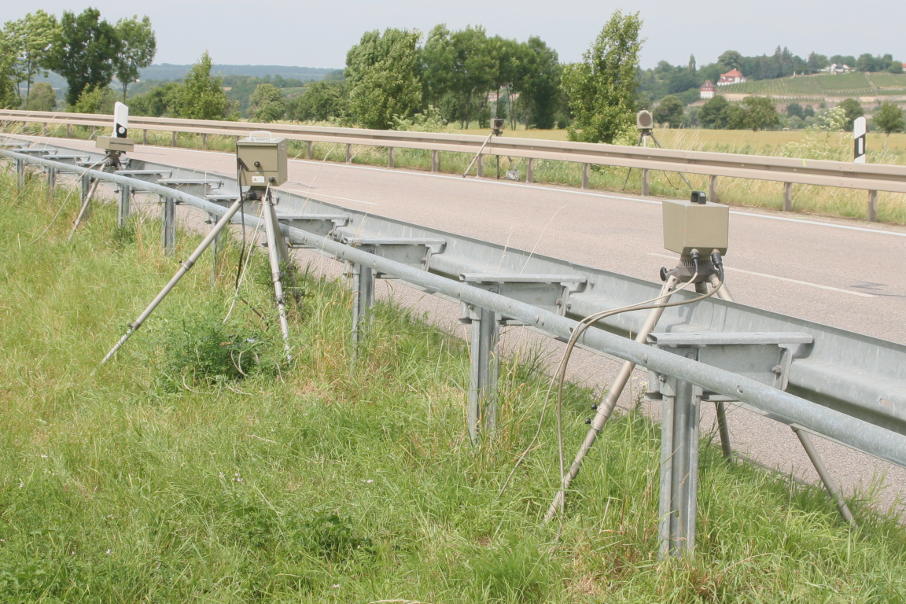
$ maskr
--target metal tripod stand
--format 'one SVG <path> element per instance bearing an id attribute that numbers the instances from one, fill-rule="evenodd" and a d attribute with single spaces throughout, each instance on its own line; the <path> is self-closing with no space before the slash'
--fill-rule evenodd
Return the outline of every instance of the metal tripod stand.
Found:
<path id="1" fill-rule="evenodd" d="M 652 128 L 641 128 L 639 139 L 635 146 L 648 147 L 648 137 L 652 140 L 657 148 L 663 148 L 655 136 Z M 633 168 L 630 167 L 627 172 L 626 177 L 623 184 L 622 189 L 625 190 L 632 172 Z M 692 185 L 684 175 L 680 173 L 679 176 L 690 189 L 693 189 Z M 643 174 L 647 172 L 647 170 L 643 169 Z"/>
<path id="2" fill-rule="evenodd" d="M 71 240 L 88 211 L 91 200 L 98 187 L 100 180 L 95 178 L 89 189 L 85 185 L 87 181 L 83 180 L 83 199 L 81 207 L 68 236 L 66 240 Z M 106 150 L 101 171 L 108 172 L 115 172 L 121 169 L 122 164 L 120 160 L 123 151 L 113 150 Z M 92 180 L 87 176 L 83 176 L 83 179 Z"/>

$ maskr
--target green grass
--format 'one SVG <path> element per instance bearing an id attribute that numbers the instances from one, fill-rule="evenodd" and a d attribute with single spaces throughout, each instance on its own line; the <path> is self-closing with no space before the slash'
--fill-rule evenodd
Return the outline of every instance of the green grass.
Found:
<path id="1" fill-rule="evenodd" d="M 48 201 L 35 178 L 20 196 L 7 175 L 0 177 L 0 350 L 0 601 L 231 601 L 616 602 L 771 601 L 894 602 L 906 600 L 906 533 L 895 521 L 875 514 L 862 498 L 851 502 L 862 528 L 848 530 L 824 493 L 745 464 L 727 465 L 709 443 L 702 450 L 698 549 L 694 560 L 656 561 L 658 428 L 636 412 L 612 420 L 574 487 L 563 523 L 544 526 L 538 521 L 555 489 L 556 455 L 550 413 L 543 423 L 542 438 L 502 493 L 501 487 L 538 426 L 546 382 L 537 355 L 526 353 L 501 367 L 501 430 L 477 449 L 469 444 L 463 420 L 469 356 L 463 343 L 398 309 L 379 303 L 369 323 L 366 344 L 353 365 L 348 344 L 350 294 L 342 285 L 299 272 L 300 300 L 290 308 L 294 363 L 283 363 L 262 254 L 254 254 L 243 301 L 224 325 L 239 251 L 229 247 L 213 286 L 209 258 L 202 260 L 109 365 L 99 369 L 96 363 L 199 239 L 181 232 L 174 258 L 160 255 L 158 222 L 134 216 L 130 228 L 116 232 L 112 206 L 97 207 L 70 244 L 64 240 L 77 205 L 74 193 L 62 188 Z M 565 404 L 566 447 L 572 453 L 586 431 L 584 420 L 597 394 L 569 387 Z"/>
<path id="2" fill-rule="evenodd" d="M 747 93 L 771 96 L 826 97 L 851 97 L 885 95 L 906 95 L 906 74 L 852 72 L 844 74 L 820 74 L 763 80 L 752 80 L 744 83 L 721 87 L 721 91 L 727 93 Z"/>

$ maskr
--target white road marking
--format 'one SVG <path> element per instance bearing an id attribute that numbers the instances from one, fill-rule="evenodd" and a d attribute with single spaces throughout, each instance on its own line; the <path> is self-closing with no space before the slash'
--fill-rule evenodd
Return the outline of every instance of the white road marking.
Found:
<path id="1" fill-rule="evenodd" d="M 731 267 L 725 267 L 726 271 L 736 272 L 749 275 L 772 279 L 795 284 L 841 293 L 864 298 L 876 298 L 876 295 L 853 291 L 815 283 L 774 275 Z M 675 255 L 671 255 L 651 252 L 647 254 L 651 256 L 673 260 L 677 258 Z"/>
<path id="2" fill-rule="evenodd" d="M 515 187 L 532 190 L 547 191 L 555 191 L 566 194 L 628 201 L 650 205 L 659 205 L 662 201 L 655 199 L 649 199 L 613 194 L 567 189 L 549 185 L 536 185 L 525 183 L 471 178 L 403 169 L 385 168 L 355 164 L 329 163 L 330 166 L 387 173 L 480 183 Z M 801 224 L 835 229 L 906 238 L 906 232 L 892 231 L 874 228 L 839 224 L 810 219 L 770 215 L 731 209 L 731 214 L 743 217 Z M 182 148 L 177 148 L 176 151 L 226 155 L 232 157 L 231 153 Z M 291 161 L 322 167 L 326 162 L 313 160 L 291 159 Z M 174 150 L 174 148 L 148 145 L 138 147 L 165 150 Z"/>
<path id="3" fill-rule="evenodd" d="M 540 191 L 554 191 L 567 194 L 635 202 L 650 205 L 660 205 L 661 199 L 650 199 L 614 194 L 568 189 L 550 185 L 536 185 L 520 182 L 469 178 L 453 175 L 432 173 L 403 169 L 396 169 L 354 164 L 334 163 L 330 165 L 337 167 L 407 175 L 485 184 L 507 186 Z M 741 210 L 731 210 L 731 214 L 752 218 L 804 224 L 814 226 L 892 236 L 906 238 L 906 232 L 892 231 L 874 228 L 849 225 L 844 225 L 811 219 L 779 216 L 749 212 Z M 319 161 L 294 159 L 293 161 L 316 166 L 325 164 Z"/>

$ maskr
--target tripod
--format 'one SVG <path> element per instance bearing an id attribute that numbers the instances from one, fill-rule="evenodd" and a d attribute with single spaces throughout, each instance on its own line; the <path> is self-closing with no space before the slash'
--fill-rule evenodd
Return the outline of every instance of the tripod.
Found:
<path id="1" fill-rule="evenodd" d="M 660 149 L 663 148 L 655 136 L 652 128 L 640 128 L 640 135 L 636 146 L 648 147 L 648 137 L 652 140 L 655 146 Z M 633 168 L 630 167 L 627 173 L 622 189 L 625 190 L 632 172 Z M 685 176 L 680 173 L 679 176 L 690 189 L 694 188 Z"/>
<path id="2" fill-rule="evenodd" d="M 86 193 L 78 214 L 74 222 L 71 230 L 66 240 L 71 240 L 82 221 L 88 211 L 91 200 L 96 191 L 100 181 L 96 178 Z M 106 150 L 101 171 L 108 172 L 114 172 L 122 168 L 122 164 L 120 158 L 123 151 L 111 150 Z"/>
<path id="3" fill-rule="evenodd" d="M 127 330 L 101 361 L 101 365 L 107 363 L 113 356 L 139 328 L 196 262 L 201 255 L 216 239 L 222 230 L 226 227 L 245 202 L 259 199 L 265 205 L 263 215 L 267 237 L 269 261 L 286 357 L 291 361 L 288 327 L 281 277 L 280 256 L 278 246 L 282 245 L 283 240 L 274 208 L 275 204 L 272 198 L 268 187 L 264 192 L 252 191 L 245 197 L 241 195 L 233 203 L 164 287 L 137 318 L 134 322 L 130 323 Z"/>
<path id="4" fill-rule="evenodd" d="M 661 277 L 664 281 L 658 299 L 663 301 L 652 309 L 636 336 L 635 341 L 644 344 L 660 319 L 673 293 L 678 289 L 678 285 L 687 283 L 693 280 L 697 291 L 708 293 L 709 289 L 721 298 L 723 287 L 723 268 L 719 253 L 701 263 L 690 256 L 682 256 L 679 264 L 672 270 L 661 269 Z M 591 421 L 591 425 L 569 469 L 562 477 L 561 486 L 544 516 L 544 521 L 548 522 L 563 506 L 566 491 L 579 472 L 583 461 L 610 417 L 636 365 L 631 361 L 625 361 L 609 390 L 606 399 L 596 407 L 596 413 Z M 717 411 L 722 447 L 729 448 L 729 433 L 726 423 L 725 407 L 720 403 Z"/>

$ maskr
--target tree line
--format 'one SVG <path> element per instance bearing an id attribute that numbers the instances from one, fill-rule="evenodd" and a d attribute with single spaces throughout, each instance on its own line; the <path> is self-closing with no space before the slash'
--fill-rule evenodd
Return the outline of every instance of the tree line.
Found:
<path id="1" fill-rule="evenodd" d="M 693 55 L 686 65 L 673 66 L 664 61 L 647 71 L 639 68 L 641 18 L 637 13 L 615 12 L 577 64 L 561 64 L 556 52 L 537 36 L 521 41 L 490 35 L 479 25 L 453 31 L 445 25 L 437 25 L 426 34 L 395 28 L 366 32 L 348 52 L 344 71 L 317 82 L 243 76 L 213 77 L 211 58 L 206 52 L 183 80 L 157 84 L 143 83 L 129 101 L 133 114 L 222 120 L 246 115 L 257 121 L 328 121 L 371 128 L 436 128 L 452 122 L 463 127 L 476 123 L 486 125 L 492 116 L 537 128 L 568 127 L 571 139 L 611 142 L 632 131 L 634 112 L 653 105 L 656 121 L 672 126 L 763 129 L 818 120 L 811 108 L 790 104 L 784 116 L 769 99 L 752 97 L 735 104 L 717 96 L 701 107 L 685 107 L 696 99 L 701 83 L 735 67 L 754 79 L 820 72 L 833 62 L 864 70 L 902 71 L 902 65 L 889 55 L 825 56 L 813 52 L 804 59 L 779 46 L 773 54 L 747 57 L 728 49 L 713 63 L 699 67 Z M 67 80 L 67 108 L 82 112 L 109 112 L 116 95 L 125 100 L 142 67 L 150 65 L 156 50 L 155 36 L 148 17 L 107 22 L 91 7 L 78 14 L 66 11 L 59 19 L 40 10 L 5 24 L 0 32 L 0 96 L 2 106 L 53 110 L 56 96 L 46 83 L 32 84 L 38 75 L 54 70 Z M 115 76 L 120 90 L 115 94 L 110 87 Z M 883 113 L 893 117 L 896 105 Z M 855 109 L 843 107 L 849 118 Z"/>
<path id="2" fill-rule="evenodd" d="M 27 14 L 20 19 L 6 22 L 0 32 L 0 102 L 4 107 L 20 107 L 33 108 L 33 104 L 46 105 L 48 101 L 46 87 L 41 87 L 36 97 L 32 98 L 32 84 L 38 75 L 53 71 L 64 77 L 67 82 L 66 102 L 73 107 L 85 106 L 87 99 L 100 96 L 110 85 L 115 75 L 121 88 L 122 98 L 126 99 L 129 85 L 138 79 L 139 69 L 150 65 L 156 52 L 156 40 L 149 17 L 121 19 L 113 24 L 103 19 L 97 9 L 89 8 L 78 14 L 67 11 L 59 18 L 42 10 Z"/>

